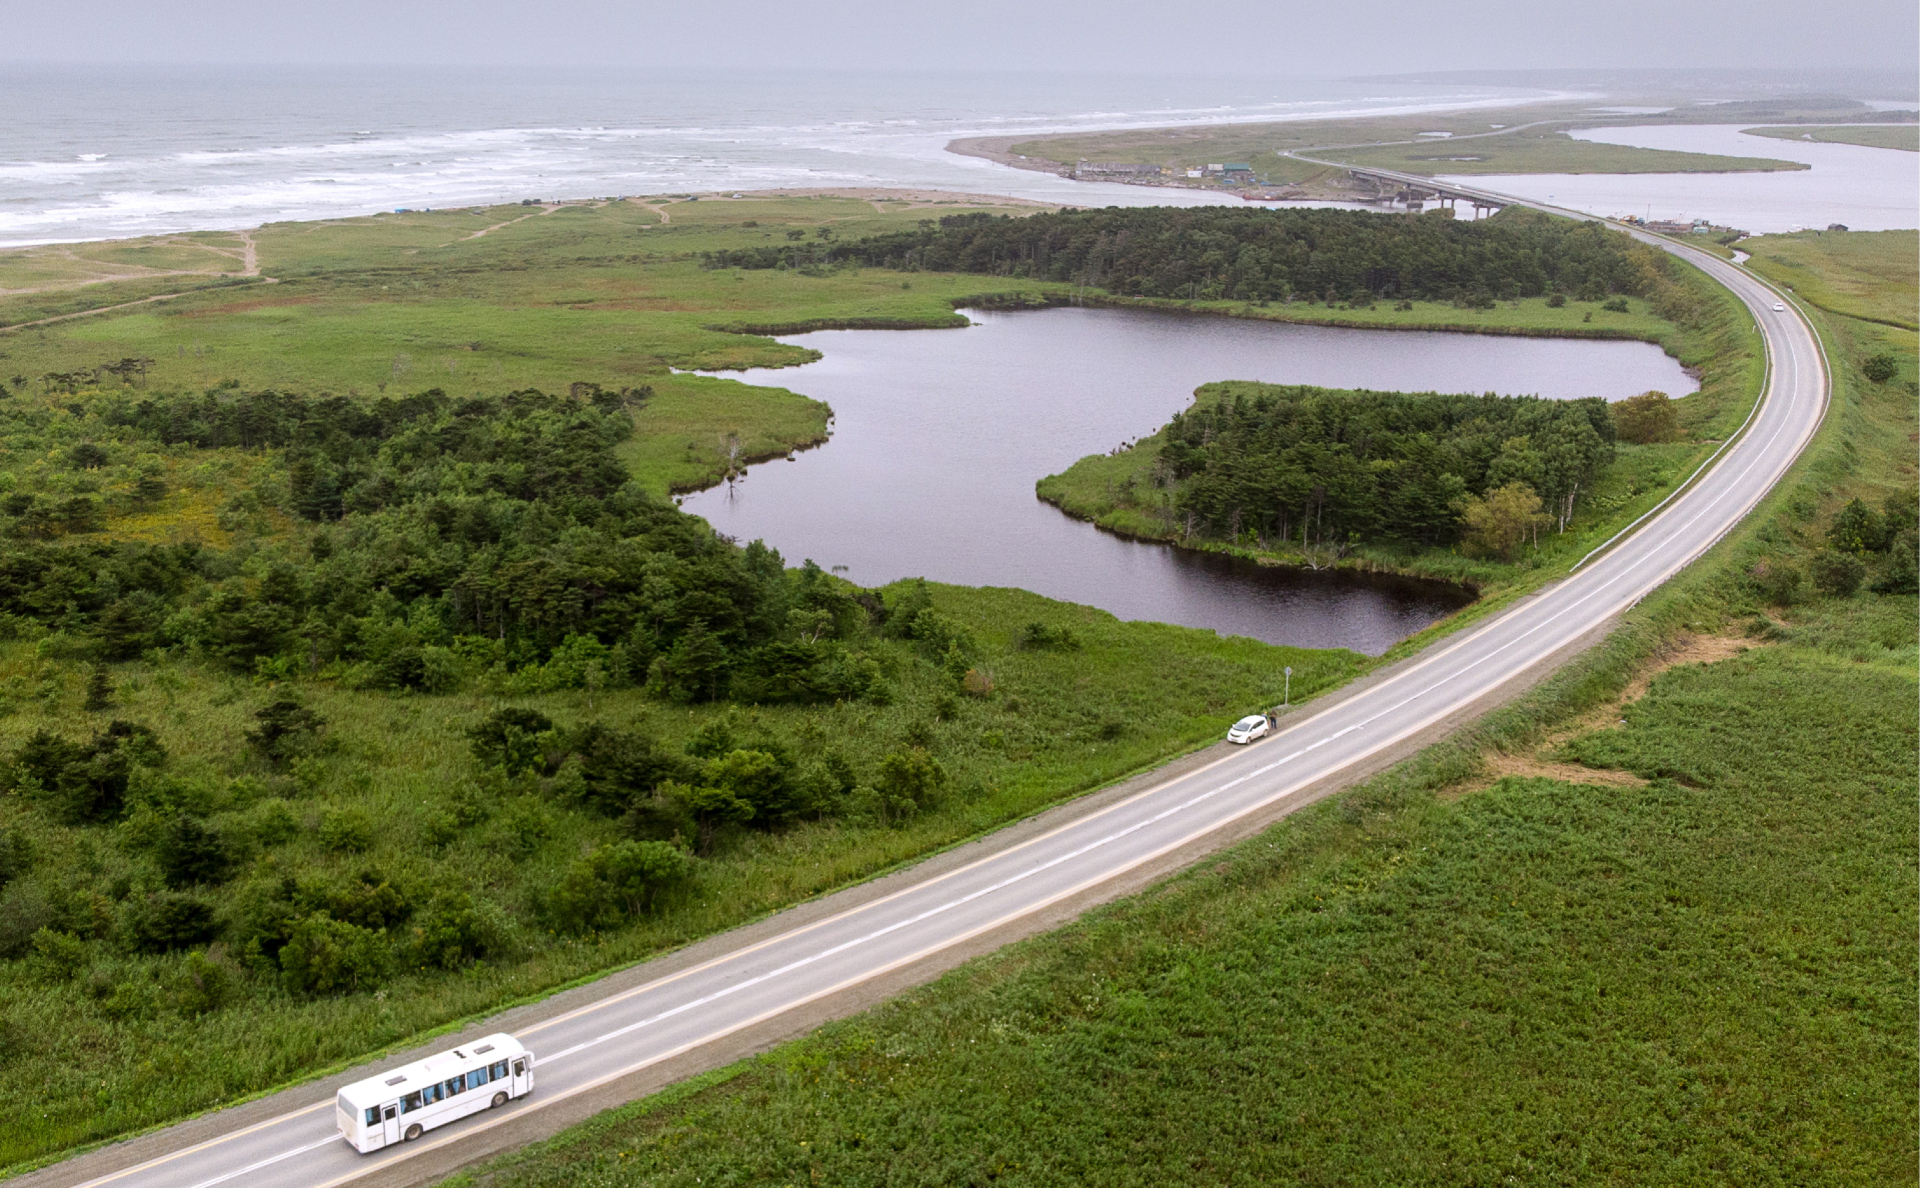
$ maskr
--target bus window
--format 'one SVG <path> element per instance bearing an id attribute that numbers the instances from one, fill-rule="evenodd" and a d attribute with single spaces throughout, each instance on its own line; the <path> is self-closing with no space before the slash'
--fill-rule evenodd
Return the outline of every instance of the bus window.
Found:
<path id="1" fill-rule="evenodd" d="M 414 1092 L 408 1094 L 402 1099 L 401 1109 L 402 1113 L 410 1112 L 422 1108 L 422 1096 L 420 1092 Z"/>
<path id="2" fill-rule="evenodd" d="M 488 1083 L 489 1078 L 487 1068 L 481 1067 L 470 1071 L 467 1075 L 469 1088 L 476 1089 Z"/>
<path id="3" fill-rule="evenodd" d="M 368 1126 L 373 1126 L 379 1124 L 380 1120 L 379 1113 L 380 1115 L 379 1107 L 367 1107 L 364 1111 L 364 1124 Z"/>
<path id="4" fill-rule="evenodd" d="M 424 1102 L 429 1105 L 439 1102 L 443 1099 L 443 1084 L 433 1084 L 423 1088 L 422 1093 Z"/>
<path id="5" fill-rule="evenodd" d="M 465 1073 L 454 1077 L 445 1082 L 447 1092 L 449 1096 L 456 1095 L 463 1092 L 466 1088 L 466 1080 Z"/>
<path id="6" fill-rule="evenodd" d="M 502 1060 L 491 1065 L 489 1070 L 491 1079 L 495 1081 L 506 1079 L 508 1072 L 508 1064 L 506 1060 Z"/>

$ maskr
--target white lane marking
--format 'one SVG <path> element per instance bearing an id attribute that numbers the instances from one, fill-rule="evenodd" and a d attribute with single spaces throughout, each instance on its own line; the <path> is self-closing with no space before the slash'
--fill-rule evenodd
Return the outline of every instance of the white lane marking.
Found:
<path id="1" fill-rule="evenodd" d="M 256 1171 L 289 1158 L 340 1140 L 339 1136 L 335 1134 L 321 1140 L 271 1156 L 244 1167 L 198 1183 L 192 1188 L 208 1188 Z"/>
<path id="2" fill-rule="evenodd" d="M 1653 553 L 1661 546 L 1655 544 L 1647 555 L 1624 564 L 1624 568 L 1611 577 L 1602 579 L 1596 587 L 1548 615 L 1546 618 L 1454 672 L 1361 720 L 1353 723 L 1284 757 L 1263 765 L 1153 815 L 1137 823 L 1089 842 L 1080 847 L 966 895 L 931 908 L 862 936 L 838 944 L 767 973 L 745 980 L 699 999 L 684 1004 L 573 1046 L 543 1059 L 542 1064 L 550 1064 L 603 1042 L 622 1036 L 874 940 L 1016 884 L 1034 875 L 1113 843 L 1277 768 L 1399 710 L 1442 687 L 1461 678 L 1571 614 L 1578 608 L 1605 593 L 1611 587 L 1628 578 L 1635 570 L 1655 560 Z M 1156 857 L 1205 836 L 1246 815 L 1251 814 L 1313 781 L 1333 773 L 1321 773 L 1291 785 L 1219 821 L 1215 821 L 1150 854 L 1098 874 L 1062 893 L 1047 898 L 1039 903 L 1030 904 L 957 937 L 949 937 L 905 959 L 887 965 L 877 970 L 869 970 L 831 988 L 792 1002 L 784 1003 L 752 1020 L 701 1037 L 667 1054 L 635 1064 L 587 1085 L 555 1095 L 551 1100 L 559 1100 L 647 1066 L 705 1043 L 710 1042 L 765 1018 L 794 1009 L 836 990 L 880 975 L 900 965 L 963 942 L 970 937 L 1041 909 L 1065 897 L 1118 876 Z M 546 1027 L 686 976 L 696 970 L 709 967 L 719 962 L 737 960 L 740 956 L 779 941 L 788 941 L 801 933 L 863 911 L 908 893 L 924 892 L 929 885 L 991 861 L 1001 861 L 1008 855 L 1069 828 L 1083 827 L 1097 817 L 1126 806 L 1132 805 L 1179 782 L 1190 780 L 1197 775 L 1223 763 L 1238 759 L 1239 756 L 1227 756 L 1179 779 L 1142 792 L 1137 796 L 1110 807 L 1102 813 L 1065 824 L 1010 850 L 984 858 L 926 883 L 910 887 L 792 933 L 769 939 L 747 950 L 740 950 L 674 976 L 581 1008 L 580 1010 L 542 1023 Z M 1714 534 L 1705 544 L 1684 549 L 1681 558 L 1656 576 L 1632 603 L 1663 582 L 1720 539 L 1744 517 L 1765 493 L 1765 490 L 1750 499 L 1720 532 Z M 88 1185 L 101 1184 L 239 1136 L 249 1132 L 324 1107 L 328 1101 L 256 1125 L 235 1133 L 91 1182 Z M 1397 676 L 1384 689 L 1409 677 L 1419 670 L 1484 637 L 1528 608 L 1516 608 L 1491 622 L 1480 631 L 1477 631 Z M 338 1136 L 330 1136 L 317 1142 L 274 1156 L 238 1171 L 204 1182 L 194 1188 L 205 1188 L 326 1144 Z M 1680 527 L 1682 530 L 1694 527 L 1724 500 L 1739 493 L 1732 481 L 1721 483 L 1723 490 L 1706 498 L 1706 504 Z M 1454 709 L 1445 707 L 1409 729 L 1355 757 L 1358 760 L 1423 729 Z M 1763 389 L 1763 399 L 1749 416 L 1749 421 L 1762 404 L 1772 403 L 1770 398 L 1776 394 L 1778 375 L 1771 376 Z M 1783 423 L 1755 453 L 1764 454 L 1790 426 Z M 1526 672 L 1526 665 L 1497 679 L 1486 688 L 1490 691 Z M 1738 478 L 1743 479 L 1766 460 L 1758 455 L 1746 464 Z M 1709 489 L 1706 485 L 1688 493 L 1693 496 L 1704 496 Z M 331 1183 L 343 1183 L 360 1175 L 358 1171 Z M 418 1150 L 415 1154 L 439 1145 L 438 1142 Z M 1328 713 L 1339 710 L 1340 706 L 1328 706 Z M 1805 330 L 1804 322 L 1794 328 Z M 1797 348 L 1802 344 L 1795 342 L 1788 345 Z M 1813 422 L 1816 429 L 1820 420 Z M 1810 430 L 1802 436 L 1810 436 Z"/>
<path id="3" fill-rule="evenodd" d="M 246 1136 L 263 1129 L 279 1125 L 308 1114 L 333 1107 L 336 1099 L 330 1096 L 325 1100 L 278 1115 L 235 1131 L 230 1132 L 85 1182 L 77 1188 L 95 1188 L 152 1168 Z M 329 1140 L 322 1140 L 317 1146 Z"/>

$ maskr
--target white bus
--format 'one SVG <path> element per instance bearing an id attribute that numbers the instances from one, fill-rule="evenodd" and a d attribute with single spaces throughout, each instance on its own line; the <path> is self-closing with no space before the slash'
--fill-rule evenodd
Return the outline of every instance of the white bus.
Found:
<path id="1" fill-rule="evenodd" d="M 533 1090 L 533 1056 L 517 1040 L 507 1034 L 498 1034 L 346 1086 L 337 1095 L 337 1115 L 341 1137 L 363 1154 L 398 1142 L 418 1139 L 424 1131 L 486 1109 L 496 1108 Z"/>

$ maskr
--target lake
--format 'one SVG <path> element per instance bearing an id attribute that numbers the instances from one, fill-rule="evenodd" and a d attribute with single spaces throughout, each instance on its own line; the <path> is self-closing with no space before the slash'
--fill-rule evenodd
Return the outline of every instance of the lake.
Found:
<path id="1" fill-rule="evenodd" d="M 830 403 L 836 415 L 831 440 L 821 447 L 751 467 L 744 479 L 687 496 L 682 506 L 738 540 L 764 539 L 793 563 L 807 557 L 868 587 L 915 576 L 957 584 L 1017 587 L 1110 611 L 1121 618 L 1163 621 L 1305 647 L 1345 647 L 1374 655 L 1470 600 L 1458 586 L 1365 575 L 1285 570 L 1119 538 L 1063 514 L 1034 496 L 1037 479 L 1160 428 L 1205 382 L 1232 379 L 1395 390 L 1622 397 L 1657 388 L 1679 397 L 1698 388 L 1673 359 L 1646 343 L 1328 328 L 1134 310 L 1066 308 L 1012 313 L 964 311 L 975 324 L 963 330 L 825 331 L 781 338 L 822 351 L 823 359 L 801 367 L 743 373 L 748 382 L 787 387 Z"/>

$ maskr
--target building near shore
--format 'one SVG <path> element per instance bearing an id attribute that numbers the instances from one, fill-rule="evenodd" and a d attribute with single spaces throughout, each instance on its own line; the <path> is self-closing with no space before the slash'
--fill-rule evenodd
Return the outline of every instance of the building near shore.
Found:
<path id="1" fill-rule="evenodd" d="M 1081 159 L 1071 173 L 1075 179 L 1090 180 L 1137 180 L 1156 179 L 1163 175 L 1163 167 L 1158 165 L 1120 162 L 1093 162 Z"/>

